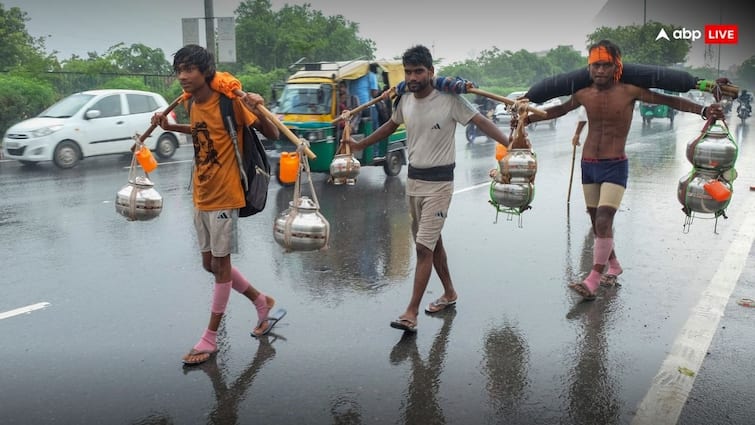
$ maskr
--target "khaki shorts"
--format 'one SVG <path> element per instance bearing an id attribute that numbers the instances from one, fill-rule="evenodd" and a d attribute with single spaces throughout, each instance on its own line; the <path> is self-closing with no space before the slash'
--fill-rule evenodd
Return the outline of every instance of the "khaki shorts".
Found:
<path id="1" fill-rule="evenodd" d="M 603 183 L 601 184 L 595 183 L 583 184 L 583 190 L 585 202 L 587 208 L 596 208 L 602 206 L 607 206 L 618 210 L 622 200 L 625 189 L 623 186 L 612 183 Z"/>
<path id="2" fill-rule="evenodd" d="M 452 196 L 451 192 L 447 194 L 442 193 L 437 195 L 429 196 L 408 196 L 410 214 L 412 218 L 412 233 L 416 244 L 420 244 L 433 251 L 439 238 L 447 216 Z"/>
<path id="3" fill-rule="evenodd" d="M 197 234 L 200 252 L 211 252 L 213 257 L 224 257 L 228 255 L 237 253 L 237 231 L 238 209 L 231 209 L 212 211 L 200 211 L 195 208 L 194 213 L 194 223 Z"/>

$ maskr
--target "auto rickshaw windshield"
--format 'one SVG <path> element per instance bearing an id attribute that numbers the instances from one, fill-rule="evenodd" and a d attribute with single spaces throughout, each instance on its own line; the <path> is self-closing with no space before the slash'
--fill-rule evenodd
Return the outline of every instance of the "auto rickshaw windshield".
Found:
<path id="1" fill-rule="evenodd" d="M 327 114 L 331 112 L 332 92 L 332 86 L 325 84 L 287 84 L 281 95 L 277 112 L 284 114 Z"/>

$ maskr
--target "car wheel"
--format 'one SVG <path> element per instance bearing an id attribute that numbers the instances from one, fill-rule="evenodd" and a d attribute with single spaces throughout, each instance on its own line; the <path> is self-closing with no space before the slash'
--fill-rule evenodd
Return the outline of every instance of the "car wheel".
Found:
<path id="1" fill-rule="evenodd" d="M 177 148 L 177 141 L 174 136 L 168 133 L 164 133 L 158 140 L 156 146 L 156 153 L 158 157 L 162 159 L 166 159 L 171 158 L 174 154 Z"/>
<path id="2" fill-rule="evenodd" d="M 402 163 L 403 155 L 402 151 L 399 150 L 395 151 L 387 152 L 383 166 L 386 175 L 391 176 L 395 176 L 399 174 L 402 168 Z"/>
<path id="3" fill-rule="evenodd" d="M 75 167 L 81 159 L 81 152 L 77 144 L 71 141 L 62 141 L 56 146 L 53 157 L 53 161 L 58 168 L 65 169 L 69 169 Z"/>

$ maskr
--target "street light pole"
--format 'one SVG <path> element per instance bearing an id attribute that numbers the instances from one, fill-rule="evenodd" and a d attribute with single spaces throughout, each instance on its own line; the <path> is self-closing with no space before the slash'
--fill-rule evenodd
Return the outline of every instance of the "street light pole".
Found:
<path id="1" fill-rule="evenodd" d="M 212 54 L 215 59 L 217 60 L 215 44 L 215 28 L 214 23 L 213 0 L 204 0 L 205 18 L 205 28 L 207 44 L 206 49 L 207 47 L 208 52 Z"/>

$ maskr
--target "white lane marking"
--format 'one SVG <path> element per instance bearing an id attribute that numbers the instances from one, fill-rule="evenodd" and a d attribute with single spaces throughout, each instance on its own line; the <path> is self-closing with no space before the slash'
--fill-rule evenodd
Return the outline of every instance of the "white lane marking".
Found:
<path id="1" fill-rule="evenodd" d="M 755 214 L 748 213 L 755 208 L 755 197 L 750 196 L 747 203 L 739 210 L 746 215 L 745 220 L 723 258 L 711 280 L 678 336 L 645 397 L 640 404 L 631 425 L 676 424 L 688 397 L 724 311 L 744 267 L 755 237 Z M 680 367 L 695 372 L 692 376 L 680 372 Z"/>
<path id="2" fill-rule="evenodd" d="M 23 314 L 29 313 L 35 310 L 44 309 L 51 304 L 48 302 L 41 302 L 35 304 L 0 313 L 0 320 Z"/>
<path id="3" fill-rule="evenodd" d="M 483 187 L 487 187 L 491 185 L 488 181 L 487 183 L 482 183 L 472 186 L 466 188 L 460 189 L 454 192 L 454 195 L 473 190 Z"/>

